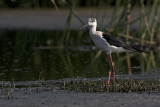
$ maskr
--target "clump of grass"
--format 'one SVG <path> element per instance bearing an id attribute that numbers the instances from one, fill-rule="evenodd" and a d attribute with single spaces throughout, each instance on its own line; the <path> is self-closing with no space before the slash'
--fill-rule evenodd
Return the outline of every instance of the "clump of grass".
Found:
<path id="1" fill-rule="evenodd" d="M 109 85 L 108 85 L 106 80 L 101 79 L 99 80 L 94 80 L 83 79 L 79 80 L 57 81 L 41 81 L 42 83 L 39 82 L 37 85 L 31 86 L 33 87 L 31 88 L 36 87 L 39 91 L 36 92 L 49 91 L 65 90 L 69 92 L 69 91 L 84 92 L 147 92 L 156 91 L 160 91 L 160 82 L 156 81 L 152 81 L 136 80 L 132 79 L 128 80 L 118 80 L 116 84 L 114 86 L 112 83 Z"/>
<path id="2" fill-rule="evenodd" d="M 160 87 L 159 89 L 160 83 L 158 82 L 152 81 L 136 80 L 121 80 L 121 81 L 116 83 L 114 87 L 112 84 L 109 87 L 106 80 L 101 80 L 95 81 L 84 79 L 85 80 L 77 81 L 73 81 L 61 83 L 58 85 L 60 86 L 59 89 L 62 90 L 74 90 L 78 92 L 145 92 L 156 91 L 160 91 Z"/>
<path id="3" fill-rule="evenodd" d="M 0 91 L 1 89 L 1 96 L 0 97 L 9 99 L 13 99 L 14 97 L 14 91 L 15 85 L 12 81 L 12 83 L 2 81 L 0 87 L 1 87 Z"/>
<path id="4" fill-rule="evenodd" d="M 116 84 L 114 85 L 111 83 L 112 84 L 108 85 L 106 79 L 93 80 L 85 79 L 78 80 L 74 80 L 49 81 L 32 81 L 34 82 L 28 85 L 28 83 L 20 84 L 24 86 L 16 85 L 17 90 L 18 89 L 25 88 L 25 92 L 31 92 L 29 91 L 40 93 L 38 92 L 49 91 L 55 91 L 64 90 L 70 92 L 70 91 L 74 91 L 82 93 L 91 92 L 106 92 L 104 93 L 111 92 L 149 92 L 160 92 L 160 82 L 158 81 L 153 81 L 135 80 L 132 79 L 128 80 L 118 80 Z M 9 83 L 5 82 L 0 90 L 2 92 L 0 97 L 2 97 L 8 99 L 13 99 L 15 95 L 14 91 L 14 87 Z M 23 85 L 26 84 L 25 86 Z"/>

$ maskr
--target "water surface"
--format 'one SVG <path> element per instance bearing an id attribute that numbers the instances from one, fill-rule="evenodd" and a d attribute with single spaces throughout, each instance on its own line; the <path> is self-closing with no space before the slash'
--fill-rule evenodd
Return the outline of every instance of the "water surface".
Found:
<path id="1" fill-rule="evenodd" d="M 82 32 L 72 31 L 69 36 L 64 36 L 62 31 L 50 31 L 28 30 L 1 30 L 0 35 L 0 61 L 1 59 L 0 66 L 0 80 L 8 81 L 12 80 L 17 81 L 23 81 L 46 80 L 54 80 L 66 78 L 75 78 L 79 77 L 88 78 L 97 78 L 108 77 L 108 67 L 106 61 L 106 57 L 105 53 L 95 49 L 92 41 L 87 32 Z M 114 54 L 112 55 L 115 66 L 117 78 L 127 78 L 131 76 L 136 75 L 137 78 L 142 77 L 147 77 L 142 75 L 150 75 L 147 78 L 153 77 L 159 79 L 160 69 L 160 56 L 159 52 L 153 52 L 153 51 L 148 54 L 142 54 L 130 53 L 130 60 L 131 66 L 127 67 L 126 53 Z"/>

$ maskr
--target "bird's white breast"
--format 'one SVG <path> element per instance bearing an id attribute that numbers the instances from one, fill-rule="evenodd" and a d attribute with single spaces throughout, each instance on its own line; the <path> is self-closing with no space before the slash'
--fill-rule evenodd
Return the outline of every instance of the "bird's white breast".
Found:
<path id="1" fill-rule="evenodd" d="M 108 42 L 105 41 L 102 37 L 102 35 L 103 33 L 99 31 L 94 32 L 96 33 L 92 33 L 91 31 L 90 35 L 96 47 L 96 48 L 101 49 L 101 50 L 106 52 L 109 53 L 111 52 L 110 47 L 109 49 L 110 44 L 109 46 Z"/>

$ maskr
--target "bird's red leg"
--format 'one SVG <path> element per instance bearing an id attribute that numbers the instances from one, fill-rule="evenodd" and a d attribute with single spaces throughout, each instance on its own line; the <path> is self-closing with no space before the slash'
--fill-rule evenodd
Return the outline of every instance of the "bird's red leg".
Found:
<path id="1" fill-rule="evenodd" d="M 110 82 L 111 70 L 109 70 L 109 74 L 108 81 L 108 86 Z"/>
<path id="2" fill-rule="evenodd" d="M 109 66 L 109 73 L 108 82 L 108 86 L 110 82 L 111 71 L 109 62 L 108 58 L 109 60 L 109 55 L 107 55 L 106 59 L 107 59 Z"/>
<path id="3" fill-rule="evenodd" d="M 111 63 L 113 75 L 113 82 L 115 85 L 115 72 L 112 60 L 112 57 L 110 53 L 109 58 Z"/>

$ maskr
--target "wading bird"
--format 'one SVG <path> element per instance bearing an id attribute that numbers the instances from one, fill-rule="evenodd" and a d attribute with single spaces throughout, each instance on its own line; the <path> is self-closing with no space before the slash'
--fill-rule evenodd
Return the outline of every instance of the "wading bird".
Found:
<path id="1" fill-rule="evenodd" d="M 115 85 L 115 70 L 113 65 L 111 53 L 113 52 L 117 53 L 122 52 L 140 52 L 138 53 L 144 52 L 144 51 L 133 46 L 126 44 L 120 40 L 117 39 L 113 36 L 107 33 L 105 33 L 101 31 L 96 31 L 97 26 L 97 22 L 95 18 L 89 18 L 88 20 L 88 24 L 87 24 L 80 28 L 81 29 L 87 27 L 89 27 L 89 33 L 96 47 L 97 48 L 101 50 L 106 52 L 107 57 L 107 61 L 109 61 L 110 68 L 109 69 L 108 86 L 110 82 L 111 71 L 112 73 L 113 71 L 113 82 Z"/>

